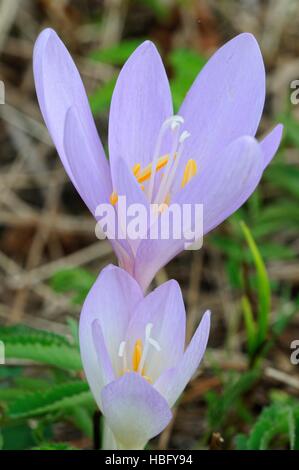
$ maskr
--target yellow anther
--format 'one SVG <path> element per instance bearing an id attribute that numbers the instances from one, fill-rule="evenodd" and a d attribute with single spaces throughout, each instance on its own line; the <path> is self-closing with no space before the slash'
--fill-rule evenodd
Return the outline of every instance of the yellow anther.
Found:
<path id="1" fill-rule="evenodd" d="M 151 164 L 150 164 L 141 171 L 137 177 L 137 179 L 138 183 L 142 183 L 150 178 L 151 174 Z"/>
<path id="2" fill-rule="evenodd" d="M 118 196 L 117 192 L 113 191 L 111 194 L 109 199 L 110 199 L 111 206 L 112 205 L 114 206 L 118 201 Z"/>
<path id="3" fill-rule="evenodd" d="M 181 184 L 181 187 L 184 188 L 196 174 L 197 172 L 197 165 L 195 160 L 193 159 L 189 159 L 186 165 L 183 176 Z"/>
<path id="4" fill-rule="evenodd" d="M 137 372 L 139 367 L 140 362 L 142 355 L 142 341 L 139 339 L 138 339 L 135 344 L 133 353 L 132 362 L 132 367 L 134 372 Z"/>
<path id="5" fill-rule="evenodd" d="M 152 162 L 151 164 L 147 165 L 143 170 L 136 175 L 135 175 L 137 178 L 137 182 L 142 183 L 150 178 L 152 171 Z M 169 158 L 169 155 L 166 155 L 162 156 L 158 159 L 156 167 L 156 171 L 158 171 L 165 167 L 168 162 Z M 135 168 L 136 164 L 134 167 Z"/>
<path id="6" fill-rule="evenodd" d="M 165 155 L 161 157 L 160 157 L 157 163 L 156 170 L 158 171 L 162 168 L 167 164 L 169 159 L 169 155 Z"/>
<path id="7" fill-rule="evenodd" d="M 140 188 L 143 192 L 145 188 L 145 187 L 142 183 L 140 186 Z"/>
<path id="8" fill-rule="evenodd" d="M 133 171 L 134 176 L 137 177 L 138 173 L 139 173 L 141 168 L 141 164 L 140 163 L 136 163 L 133 167 L 132 171 Z"/>

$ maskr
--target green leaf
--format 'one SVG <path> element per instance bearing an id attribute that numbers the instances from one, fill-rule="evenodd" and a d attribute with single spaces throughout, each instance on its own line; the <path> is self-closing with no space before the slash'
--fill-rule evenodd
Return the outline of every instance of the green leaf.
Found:
<path id="1" fill-rule="evenodd" d="M 253 229 L 253 235 L 257 238 L 268 236 L 274 234 L 276 234 L 282 230 L 285 232 L 297 234 L 299 226 L 299 220 L 298 201 L 293 202 L 292 200 L 288 199 L 288 200 L 280 198 L 279 202 L 265 208 L 260 213 L 258 222 Z"/>
<path id="2" fill-rule="evenodd" d="M 6 359 L 24 359 L 31 360 L 43 363 L 70 371 L 77 371 L 82 370 L 82 366 L 78 348 L 70 343 L 67 339 L 62 336 L 53 333 L 22 326 L 16 327 L 0 327 L 0 339 L 4 342 Z"/>
<path id="3" fill-rule="evenodd" d="M 274 186 L 286 190 L 290 194 L 298 198 L 299 198 L 299 187 L 298 183 L 299 177 L 299 170 L 298 166 L 287 164 L 283 162 L 279 162 L 269 166 L 269 167 L 265 173 L 265 180 Z M 299 134 L 299 125 L 297 131 Z"/>
<path id="4" fill-rule="evenodd" d="M 244 372 L 242 375 L 230 374 L 221 395 L 213 391 L 208 392 L 205 396 L 208 404 L 208 419 L 211 428 L 218 428 L 224 424 L 228 418 L 231 409 L 236 409 L 237 404 L 245 393 L 250 389 L 260 376 L 260 371 L 258 368 Z"/>
<path id="5" fill-rule="evenodd" d="M 70 409 L 70 417 L 75 424 L 79 429 L 81 429 L 85 436 L 92 438 L 93 432 L 93 428 L 92 413 L 85 407 L 81 406 L 77 406 L 74 408 Z"/>
<path id="6" fill-rule="evenodd" d="M 14 400 L 19 397 L 24 395 L 25 391 L 23 389 L 19 388 L 10 388 L 6 387 L 4 388 L 0 388 L 0 402 L 6 402 Z"/>
<path id="7" fill-rule="evenodd" d="M 284 437 L 288 439 L 291 450 L 295 445 L 296 421 L 299 417 L 299 403 L 294 401 L 295 402 L 285 403 L 277 402 L 263 409 L 251 431 L 247 440 L 247 446 L 248 450 L 261 450 L 270 449 L 271 441 L 277 436 Z"/>
<path id="8" fill-rule="evenodd" d="M 72 446 L 71 447 L 68 443 L 58 442 L 60 443 L 54 442 L 45 442 L 36 447 L 33 447 L 32 450 L 78 450 L 78 449 Z"/>
<path id="9" fill-rule="evenodd" d="M 241 222 L 241 226 L 243 233 L 248 245 L 254 261 L 256 269 L 257 275 L 258 303 L 259 303 L 257 323 L 257 347 L 265 341 L 267 337 L 269 324 L 270 306 L 271 296 L 270 285 L 267 272 L 262 258 L 255 242 L 253 238 L 249 229 L 244 222 Z"/>
<path id="10" fill-rule="evenodd" d="M 299 148 L 299 125 L 298 121 L 291 115 L 290 111 L 283 115 L 279 116 L 279 120 L 284 124 L 284 140 L 289 142 L 293 144 L 295 147 Z"/>
<path id="11" fill-rule="evenodd" d="M 82 381 L 74 381 L 52 386 L 46 390 L 45 390 L 28 393 L 10 403 L 5 414 L 11 419 L 24 418 L 56 412 L 64 412 L 70 408 L 85 405 L 93 402 L 93 398 L 87 384 Z"/>
<path id="12" fill-rule="evenodd" d="M 137 39 L 123 40 L 118 44 L 111 46 L 111 47 L 93 51 L 90 53 L 89 58 L 97 62 L 102 62 L 107 63 L 113 65 L 122 66 L 133 52 L 139 46 L 143 40 L 139 38 Z"/>
<path id="13" fill-rule="evenodd" d="M 241 301 L 242 307 L 245 323 L 247 338 L 248 349 L 250 354 L 253 354 L 255 349 L 256 327 L 250 303 L 247 297 L 243 296 Z"/>
<path id="14" fill-rule="evenodd" d="M 70 292 L 74 292 L 73 302 L 77 304 L 82 304 L 87 294 L 91 288 L 96 279 L 95 275 L 81 268 L 69 268 L 60 270 L 54 274 L 51 280 L 51 285 L 54 290 L 59 293 Z"/>
<path id="15" fill-rule="evenodd" d="M 169 4 L 160 0 L 139 0 L 139 1 L 144 7 L 144 4 L 148 5 L 149 8 L 155 13 L 157 17 L 162 19 L 168 16 L 170 11 Z"/>
<path id="16" fill-rule="evenodd" d="M 75 345 L 79 348 L 79 326 L 78 321 L 73 318 L 69 317 L 67 320 L 68 325 L 70 329 L 71 334 Z"/>
<path id="17" fill-rule="evenodd" d="M 174 72 L 174 76 L 170 82 L 175 111 L 178 110 L 186 94 L 197 75 L 206 63 L 206 58 L 202 56 L 197 52 L 193 50 L 182 48 L 178 49 L 174 49 L 169 56 L 169 60 Z"/>
<path id="18" fill-rule="evenodd" d="M 238 434 L 235 439 L 236 446 L 236 450 L 247 450 L 247 437 L 243 434 Z"/>
<path id="19" fill-rule="evenodd" d="M 96 117 L 102 113 L 106 112 L 109 108 L 113 92 L 116 82 L 116 77 L 113 78 L 97 88 L 89 97 L 90 106 L 93 113 Z"/>

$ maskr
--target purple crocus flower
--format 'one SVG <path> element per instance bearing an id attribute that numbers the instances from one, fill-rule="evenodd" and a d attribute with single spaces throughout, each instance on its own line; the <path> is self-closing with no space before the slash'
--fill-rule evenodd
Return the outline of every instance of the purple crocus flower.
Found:
<path id="1" fill-rule="evenodd" d="M 210 311 L 205 313 L 190 343 L 185 351 L 185 335 L 186 317 L 181 291 L 176 281 L 172 280 L 164 283 L 144 298 L 139 284 L 123 269 L 110 265 L 103 270 L 87 296 L 81 313 L 79 331 L 81 355 L 86 376 L 95 399 L 104 416 L 113 441 L 106 443 L 106 447 L 112 447 L 130 449 L 144 448 L 147 441 L 162 431 L 171 420 L 172 414 L 170 409 L 175 403 L 199 365 L 205 351 L 208 339 L 210 326 Z"/>
<path id="2" fill-rule="evenodd" d="M 45 122 L 66 170 L 79 193 L 94 216 L 99 203 L 111 203 L 118 210 L 118 195 L 126 195 L 128 203 L 140 202 L 148 210 L 150 203 L 165 204 L 203 204 L 203 235 L 218 225 L 241 206 L 253 192 L 261 178 L 263 171 L 276 153 L 282 134 L 282 125 L 278 125 L 259 143 L 255 138 L 265 101 L 265 71 L 260 49 L 254 37 L 247 33 L 241 34 L 227 43 L 214 54 L 195 80 L 180 109 L 178 115 L 174 117 L 169 84 L 161 59 L 153 43 L 147 41 L 135 50 L 120 72 L 111 103 L 109 125 L 109 164 L 97 132 L 80 76 L 67 50 L 54 31 L 47 29 L 40 34 L 34 49 L 34 76 L 39 103 Z M 184 239 L 146 239 L 110 239 L 121 266 L 129 272 L 145 291 L 158 270 L 184 249 Z M 167 210 L 158 215 L 161 219 L 167 216 Z M 193 227 L 185 227 L 187 232 Z"/>

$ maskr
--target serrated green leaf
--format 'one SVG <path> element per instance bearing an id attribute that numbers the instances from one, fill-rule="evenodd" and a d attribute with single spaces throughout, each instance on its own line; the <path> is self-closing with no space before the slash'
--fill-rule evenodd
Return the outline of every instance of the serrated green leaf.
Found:
<path id="1" fill-rule="evenodd" d="M 24 395 L 25 391 L 23 389 L 19 388 L 11 388 L 5 387 L 7 388 L 0 388 L 0 402 L 6 402 L 14 400 L 19 397 Z"/>
<path id="2" fill-rule="evenodd" d="M 11 419 L 24 418 L 62 411 L 62 412 L 74 407 L 84 405 L 93 402 L 93 398 L 87 384 L 82 381 L 74 381 L 61 384 L 55 385 L 45 390 L 28 393 L 10 403 L 5 414 Z"/>
<path id="3" fill-rule="evenodd" d="M 295 420 L 298 420 L 299 416 L 299 404 L 296 402 L 285 403 L 277 402 L 279 403 L 274 403 L 263 409 L 255 424 L 251 430 L 247 442 L 247 446 L 248 450 L 262 450 L 269 449 L 272 441 L 275 436 L 284 436 L 289 439 L 290 444 L 290 448 L 294 448 L 295 444 L 295 426 L 296 428 Z"/>
<path id="4" fill-rule="evenodd" d="M 77 371 L 82 369 L 82 365 L 78 348 L 70 343 L 67 339 L 62 336 L 48 332 L 27 327 L 19 326 L 21 327 L 0 327 L 0 339 L 4 342 L 6 359 L 24 359 L 31 360 L 71 371 Z"/>

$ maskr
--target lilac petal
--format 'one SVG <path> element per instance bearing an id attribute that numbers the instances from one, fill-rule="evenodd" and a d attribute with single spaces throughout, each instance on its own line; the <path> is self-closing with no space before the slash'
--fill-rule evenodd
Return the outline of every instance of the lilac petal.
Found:
<path id="1" fill-rule="evenodd" d="M 112 365 L 106 346 L 105 341 L 100 323 L 98 320 L 94 320 L 91 326 L 92 331 L 93 345 L 95 349 L 97 356 L 98 363 L 97 364 L 97 370 L 94 372 L 101 377 L 102 387 L 115 380 L 115 376 Z M 101 388 L 98 388 L 95 395 L 95 398 L 99 407 L 101 408 Z"/>
<path id="2" fill-rule="evenodd" d="M 228 42 L 213 55 L 199 74 L 186 97 L 179 112 L 185 118 L 185 128 L 191 133 L 191 137 L 185 142 L 184 151 L 184 157 L 181 161 L 181 169 L 187 158 L 195 158 L 198 162 L 199 170 L 213 164 L 217 155 L 234 140 L 243 135 L 255 135 L 262 113 L 265 97 L 265 73 L 263 61 L 259 47 L 254 37 L 248 33 L 243 33 Z"/>
<path id="3" fill-rule="evenodd" d="M 223 151 L 219 154 L 212 167 L 206 168 L 196 177 L 192 179 L 188 185 L 174 198 L 174 202 L 180 204 L 189 203 L 193 204 L 197 202 L 203 204 L 203 233 L 204 235 L 222 222 L 242 205 L 254 191 L 262 175 L 263 167 L 263 155 L 260 145 L 255 138 L 247 136 L 243 136 L 232 143 Z"/>
<path id="4" fill-rule="evenodd" d="M 126 373 L 122 377 L 106 386 L 102 391 L 103 414 L 118 443 L 119 448 L 128 449 L 142 449 L 149 440 L 161 432 L 167 425 L 172 418 L 172 414 L 166 401 L 155 389 L 138 374 L 134 373 Z"/>
<path id="5" fill-rule="evenodd" d="M 54 31 L 48 28 L 41 32 L 34 46 L 33 64 L 35 83 L 37 95 L 41 111 L 50 134 L 59 154 L 65 168 L 74 185 L 78 189 L 76 180 L 73 175 L 67 158 L 64 149 L 64 126 L 67 112 L 70 106 L 76 104 L 77 109 L 80 110 L 80 119 L 91 150 L 91 157 L 101 161 L 101 169 L 105 164 L 105 154 L 96 129 L 82 81 L 75 65 L 70 55 L 62 42 Z M 79 153 L 76 158 L 80 159 L 82 166 L 87 163 L 86 156 Z"/>
<path id="6" fill-rule="evenodd" d="M 146 41 L 138 47 L 125 64 L 120 73 L 113 94 L 110 111 L 109 126 L 109 151 L 112 173 L 116 165 L 116 161 L 120 156 L 125 159 L 129 168 L 133 167 L 135 163 L 141 162 L 142 167 L 147 165 L 152 160 L 156 141 L 161 126 L 165 119 L 173 114 L 172 102 L 169 84 L 161 58 L 154 44 L 149 41 Z"/>
<path id="7" fill-rule="evenodd" d="M 203 234 L 207 233 L 222 222 L 245 202 L 255 189 L 262 175 L 263 163 L 263 155 L 259 144 L 254 138 L 245 136 L 236 140 L 223 151 L 215 161 L 213 167 L 206 168 L 190 181 L 183 190 L 179 192 L 173 200 L 173 204 L 203 204 Z M 141 242 L 136 255 L 134 276 L 143 288 L 145 290 L 159 269 L 166 264 L 184 248 L 184 240 L 161 240 L 148 239 Z M 190 227 L 184 226 L 184 230 L 188 231 Z M 163 217 L 167 216 L 166 212 Z"/>
<path id="8" fill-rule="evenodd" d="M 112 192 L 112 186 L 110 173 L 108 164 L 106 160 L 102 160 L 98 155 L 93 155 L 90 143 L 80 120 L 80 115 L 76 106 L 71 106 L 68 111 L 66 117 L 64 137 L 64 143 L 65 155 L 77 186 L 77 190 L 93 215 L 95 216 L 97 206 L 104 203 L 109 204 L 109 198 Z M 115 236 L 109 237 L 108 233 L 109 240 L 120 262 L 120 265 L 126 267 L 129 272 L 130 268 L 130 258 L 132 254 L 129 244 L 126 240 L 116 240 Z"/>
<path id="9" fill-rule="evenodd" d="M 283 129 L 283 125 L 282 124 L 278 124 L 260 143 L 262 151 L 264 155 L 264 168 L 268 165 L 276 153 L 280 144 L 282 136 Z"/>
<path id="10" fill-rule="evenodd" d="M 175 366 L 183 354 L 185 342 L 185 328 L 186 320 L 185 309 L 181 291 L 177 282 L 172 279 L 157 288 L 143 299 L 137 306 L 129 324 L 127 334 L 127 344 L 129 351 L 129 357 L 132 357 L 135 344 L 138 339 L 141 339 L 143 345 L 145 345 L 145 332 L 148 324 L 152 324 L 151 337 L 157 342 L 160 347 L 160 351 L 158 351 L 150 344 L 145 365 L 144 374 L 154 381 L 164 370 Z"/>
<path id="11" fill-rule="evenodd" d="M 92 331 L 92 326 L 95 320 L 99 321 L 109 357 L 114 371 L 118 372 L 120 367 L 118 353 L 120 342 L 124 339 L 131 315 L 135 307 L 143 296 L 140 288 L 136 281 L 126 272 L 120 268 L 111 265 L 103 269 L 92 288 L 89 292 L 83 306 L 80 318 L 79 331 L 80 346 L 81 356 L 85 373 L 93 395 L 97 397 L 104 383 L 100 369 L 98 359 L 94 345 Z"/>
<path id="12" fill-rule="evenodd" d="M 194 335 L 183 356 L 175 368 L 169 369 L 163 374 L 159 378 L 155 383 L 154 386 L 166 399 L 170 407 L 172 407 L 183 391 L 198 367 L 202 359 L 206 349 L 210 330 L 210 311 L 206 311 Z"/>
<path id="13" fill-rule="evenodd" d="M 68 164 L 75 179 L 77 188 L 82 198 L 94 216 L 96 207 L 101 203 L 108 203 L 112 190 L 112 185 L 108 162 L 99 158 L 99 155 L 94 155 L 93 150 L 80 118 L 80 114 L 77 106 L 71 106 L 67 112 L 65 120 L 64 135 L 64 151 Z"/>
<path id="14" fill-rule="evenodd" d="M 149 215 L 149 203 L 134 176 L 123 159 L 119 158 L 117 162 L 113 176 L 113 189 L 117 192 L 118 196 L 117 210 L 119 219 L 123 228 L 122 233 L 126 232 L 126 237 L 133 251 L 135 252 L 140 242 L 140 238 L 136 236 L 140 233 L 140 237 L 144 234 L 143 227 L 147 227 Z M 136 214 L 141 213 L 141 216 L 137 219 Z M 131 224 L 131 229 L 134 233 L 130 234 L 130 226 Z M 136 228 L 137 222 L 140 229 Z"/>
<path id="15" fill-rule="evenodd" d="M 183 250 L 184 242 L 181 240 L 148 240 L 146 239 L 141 242 L 138 248 L 135 260 L 134 277 L 140 285 L 145 293 L 157 272 L 179 253 Z"/>

